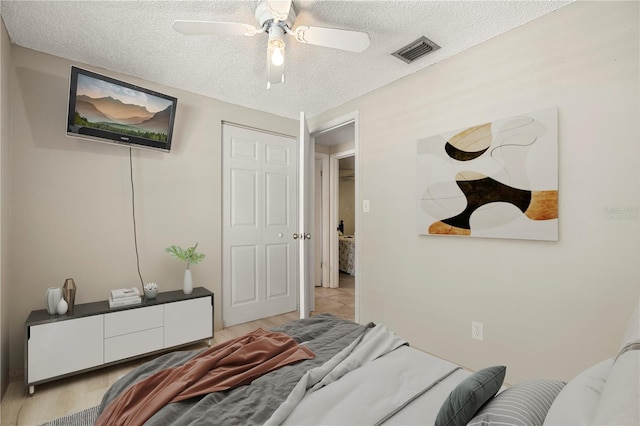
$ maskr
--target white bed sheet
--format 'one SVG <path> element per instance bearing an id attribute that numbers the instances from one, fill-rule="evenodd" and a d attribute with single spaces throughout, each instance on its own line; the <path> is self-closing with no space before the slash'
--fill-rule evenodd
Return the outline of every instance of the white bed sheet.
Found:
<path id="1" fill-rule="evenodd" d="M 440 407 L 453 388 L 471 373 L 449 362 L 407 346 L 403 346 L 355 370 L 348 373 L 338 380 L 304 397 L 283 424 L 288 425 L 375 425 L 411 400 L 416 399 L 386 421 L 384 425 L 433 424 Z M 430 387 L 427 392 L 416 398 L 416 395 Z"/>

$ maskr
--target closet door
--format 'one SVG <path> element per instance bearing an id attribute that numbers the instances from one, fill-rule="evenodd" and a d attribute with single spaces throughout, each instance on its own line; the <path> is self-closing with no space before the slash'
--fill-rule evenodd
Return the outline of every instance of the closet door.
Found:
<path id="1" fill-rule="evenodd" d="M 291 236 L 297 231 L 297 167 L 298 155 L 296 139 L 224 124 L 223 129 L 223 257 L 222 310 L 223 326 L 228 326 L 297 310 L 297 248 Z"/>

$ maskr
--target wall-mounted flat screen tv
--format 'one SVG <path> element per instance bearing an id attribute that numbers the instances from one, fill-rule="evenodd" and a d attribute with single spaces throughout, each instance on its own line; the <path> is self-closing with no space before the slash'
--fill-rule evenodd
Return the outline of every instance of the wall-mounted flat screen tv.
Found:
<path id="1" fill-rule="evenodd" d="M 145 148 L 169 152 L 171 148 L 172 138 L 177 102 L 176 98 L 144 88 L 72 66 L 71 71 L 67 131 L 68 136 L 87 138 L 93 140 L 138 148 Z"/>

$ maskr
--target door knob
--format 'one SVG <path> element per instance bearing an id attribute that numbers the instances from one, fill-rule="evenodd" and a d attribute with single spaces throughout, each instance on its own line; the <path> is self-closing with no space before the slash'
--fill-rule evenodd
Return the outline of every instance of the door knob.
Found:
<path id="1" fill-rule="evenodd" d="M 303 234 L 303 239 L 311 239 L 311 234 L 309 233 L 305 233 L 307 234 Z"/>
<path id="2" fill-rule="evenodd" d="M 298 233 L 294 233 L 293 235 L 293 239 L 296 240 L 300 237 Z"/>

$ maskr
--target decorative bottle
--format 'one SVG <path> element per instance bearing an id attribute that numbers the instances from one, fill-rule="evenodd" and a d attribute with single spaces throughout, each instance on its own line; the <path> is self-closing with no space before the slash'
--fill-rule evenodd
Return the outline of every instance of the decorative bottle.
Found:
<path id="1" fill-rule="evenodd" d="M 67 302 L 68 308 L 68 314 L 74 314 L 74 308 L 76 292 L 76 286 L 74 280 L 71 278 L 67 278 L 64 283 L 62 292 L 64 300 Z"/>
<path id="2" fill-rule="evenodd" d="M 64 298 L 61 298 L 58 304 L 57 308 L 57 312 L 59 315 L 63 315 L 67 313 L 68 309 L 68 305 Z"/>

